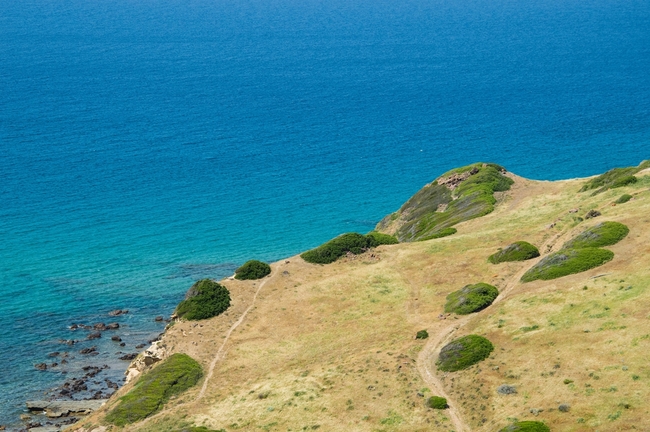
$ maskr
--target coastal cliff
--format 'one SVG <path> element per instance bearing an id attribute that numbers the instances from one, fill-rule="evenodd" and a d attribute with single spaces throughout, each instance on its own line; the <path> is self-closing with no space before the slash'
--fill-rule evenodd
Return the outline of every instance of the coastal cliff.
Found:
<path id="1" fill-rule="evenodd" d="M 139 382 L 139 377 L 175 353 L 187 354 L 201 365 L 203 374 L 197 385 L 171 397 L 162 409 L 140 421 L 119 426 L 126 431 L 237 430 L 383 430 L 494 431 L 531 425 L 539 430 L 611 431 L 650 428 L 643 404 L 650 395 L 650 373 L 645 361 L 649 340 L 645 325 L 649 292 L 650 174 L 644 165 L 606 178 L 633 176 L 635 180 L 604 182 L 602 177 L 552 182 L 528 181 L 492 164 L 477 164 L 447 173 L 416 194 L 397 213 L 382 220 L 376 229 L 395 235 L 403 242 L 348 254 L 328 265 L 309 264 L 298 256 L 271 264 L 271 274 L 259 280 L 222 280 L 233 300 L 224 314 L 206 320 L 173 322 L 155 345 L 137 359 L 130 369 L 132 379 L 106 405 L 70 430 L 98 432 L 117 429 L 105 418 Z M 491 262 L 487 258 L 524 242 L 540 253 L 503 253 Z M 527 277 L 533 269 L 551 277 L 534 280 Z M 472 348 L 469 341 L 482 349 L 471 355 L 462 350 Z M 450 227 L 455 232 L 439 237 L 434 234 Z M 465 360 L 450 365 L 457 352 Z M 447 210 L 465 217 L 448 217 Z M 605 230 L 622 225 L 628 230 Z M 573 256 L 587 257 L 576 264 Z"/>

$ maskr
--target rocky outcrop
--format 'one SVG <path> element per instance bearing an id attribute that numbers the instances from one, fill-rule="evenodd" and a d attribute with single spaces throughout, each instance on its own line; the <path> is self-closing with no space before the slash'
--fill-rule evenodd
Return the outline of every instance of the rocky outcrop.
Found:
<path id="1" fill-rule="evenodd" d="M 126 384 L 138 376 L 148 367 L 162 360 L 168 356 L 166 349 L 162 346 L 161 341 L 154 341 L 149 348 L 139 355 L 136 358 L 129 366 L 125 373 L 126 377 Z"/>
<path id="2" fill-rule="evenodd" d="M 87 415 L 101 407 L 108 399 L 102 399 L 100 400 L 68 401 L 30 401 L 26 402 L 27 409 L 31 411 L 44 411 L 47 417 L 52 418 L 56 418 L 74 415 L 74 416 Z"/>

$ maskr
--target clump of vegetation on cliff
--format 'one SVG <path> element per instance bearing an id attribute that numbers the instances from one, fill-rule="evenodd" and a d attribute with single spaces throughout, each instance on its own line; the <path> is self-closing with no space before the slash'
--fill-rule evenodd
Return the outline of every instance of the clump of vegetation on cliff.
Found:
<path id="1" fill-rule="evenodd" d="M 227 288 L 212 280 L 208 279 L 204 279 L 195 283 L 188 291 L 184 300 L 180 302 L 176 309 L 175 313 L 178 317 L 190 320 L 198 320 L 211 318 L 220 314 L 227 310 L 230 305 L 230 294 Z"/>
<path id="2" fill-rule="evenodd" d="M 268 264 L 257 260 L 249 260 L 236 270 L 235 275 L 235 279 L 242 280 L 253 280 L 260 279 L 266 276 L 271 273 L 271 269 Z"/>
<path id="3" fill-rule="evenodd" d="M 481 336 L 475 335 L 468 335 L 454 340 L 442 348 L 437 363 L 438 369 L 442 371 L 446 371 L 450 372 L 465 369 L 487 358 L 494 349 L 493 344 L 487 339 Z"/>
<path id="4" fill-rule="evenodd" d="M 629 232 L 629 228 L 625 225 L 617 222 L 605 221 L 587 229 L 563 245 L 563 249 L 578 248 L 599 247 L 612 245 L 617 243 L 627 236 Z"/>
<path id="5" fill-rule="evenodd" d="M 533 245 L 524 241 L 518 241 L 487 257 L 490 263 L 496 264 L 504 262 L 523 261 L 531 259 L 540 256 L 539 250 Z"/>
<path id="6" fill-rule="evenodd" d="M 307 262 L 318 264 L 330 264 L 349 252 L 355 254 L 361 254 L 370 248 L 385 244 L 394 244 L 398 243 L 397 239 L 393 236 L 376 232 L 372 232 L 366 235 L 355 233 L 349 233 L 343 234 L 314 249 L 305 252 L 300 256 Z"/>
<path id="7" fill-rule="evenodd" d="M 524 274 L 521 279 L 522 282 L 528 282 L 540 279 L 543 280 L 550 280 L 568 275 L 582 272 L 609 262 L 613 259 L 614 253 L 606 249 L 594 248 L 585 248 L 581 249 L 564 249 L 549 255 L 544 258 Z"/>
<path id="8" fill-rule="evenodd" d="M 603 192 L 609 189 L 625 186 L 631 184 L 636 183 L 637 178 L 633 175 L 644 169 L 650 168 L 650 160 L 642 162 L 638 167 L 615 168 L 586 182 L 579 191 L 582 192 L 593 190 L 592 196 Z"/>
<path id="9" fill-rule="evenodd" d="M 443 233 L 445 229 L 458 223 L 485 215 L 493 211 L 496 200 L 493 193 L 510 189 L 513 180 L 504 175 L 505 169 L 499 165 L 478 163 L 450 171 L 444 174 L 435 181 L 423 188 L 404 204 L 398 212 L 389 215 L 378 224 L 377 229 L 381 231 L 394 233 L 399 241 L 418 241 L 440 237 L 437 233 Z"/>
<path id="10" fill-rule="evenodd" d="M 178 394 L 188 389 L 196 384 L 202 376 L 202 369 L 199 363 L 185 354 L 176 353 L 139 378 L 133 389 L 120 399 L 119 403 L 106 417 L 107 421 L 118 426 L 122 426 L 139 421 L 153 414 L 162 408 L 171 396 Z"/>
<path id="11" fill-rule="evenodd" d="M 616 204 L 621 204 L 626 203 L 632 199 L 633 197 L 632 195 L 628 194 L 623 194 L 615 201 L 613 202 Z"/>
<path id="12" fill-rule="evenodd" d="M 495 300 L 499 293 L 497 288 L 491 285 L 484 283 L 476 283 L 478 284 L 468 285 L 457 291 L 450 293 L 447 297 L 447 302 L 444 308 L 445 312 L 461 314 L 462 315 L 477 312 L 489 306 Z"/>
<path id="13" fill-rule="evenodd" d="M 502 429 L 498 432 L 550 432 L 550 428 L 542 422 L 532 421 L 522 421 L 520 422 L 516 422 Z"/>
<path id="14" fill-rule="evenodd" d="M 427 401 L 427 406 L 434 409 L 446 409 L 449 407 L 446 398 L 441 397 L 437 396 L 431 396 Z"/>

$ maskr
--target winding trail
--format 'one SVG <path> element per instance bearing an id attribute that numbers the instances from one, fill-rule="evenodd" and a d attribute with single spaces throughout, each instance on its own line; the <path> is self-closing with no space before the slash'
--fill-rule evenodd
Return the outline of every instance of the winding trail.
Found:
<path id="1" fill-rule="evenodd" d="M 417 368 L 422 378 L 426 382 L 430 389 L 434 390 L 440 396 L 448 400 L 449 406 L 447 413 L 456 432 L 471 432 L 472 428 L 462 417 L 459 409 L 446 392 L 442 382 L 436 374 L 434 359 L 440 351 L 442 347 L 448 343 L 458 330 L 462 329 L 474 318 L 485 311 L 489 311 L 493 306 L 506 299 L 519 282 L 524 273 L 544 257 L 555 250 L 557 244 L 562 244 L 561 240 L 574 230 L 570 230 L 554 235 L 545 242 L 540 249 L 548 252 L 535 259 L 526 261 L 526 265 L 506 280 L 504 287 L 490 307 L 480 312 L 464 316 L 437 330 L 436 336 L 428 341 L 419 354 L 417 360 Z"/>

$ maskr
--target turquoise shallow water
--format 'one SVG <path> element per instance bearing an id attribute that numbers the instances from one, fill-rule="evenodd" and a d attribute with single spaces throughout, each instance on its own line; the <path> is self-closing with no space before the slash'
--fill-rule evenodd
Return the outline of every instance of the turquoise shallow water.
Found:
<path id="1" fill-rule="evenodd" d="M 84 337 L 66 329 L 73 322 L 108 322 L 107 311 L 125 307 L 131 312 L 119 320 L 128 353 L 163 329 L 152 317 L 169 314 L 187 289 L 197 278 L 229 276 L 246 259 L 277 260 L 308 249 L 344 231 L 369 231 L 380 218 L 398 208 L 411 194 L 446 170 L 477 161 L 493 161 L 527 178 L 556 179 L 597 174 L 615 166 L 635 165 L 648 156 L 650 126 L 650 7 L 647 2 L 559 1 L 530 2 L 473 0 L 451 1 L 253 1 L 77 1 L 44 0 L 0 3 L 0 240 L 0 362 L 6 371 L 0 378 L 0 424 L 14 423 L 25 401 L 66 380 L 60 371 L 37 372 L 32 365 L 48 360 L 46 353 L 65 349 L 75 353 L 89 342 L 68 349 L 56 341 Z M 91 361 L 112 365 L 107 375 L 117 379 L 123 371 L 106 336 L 99 343 L 101 355 Z M 70 364 L 69 376 L 81 363 Z"/>

